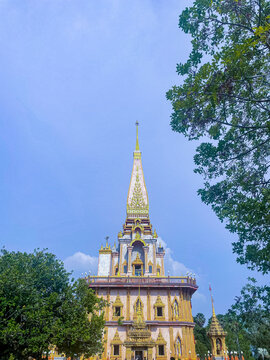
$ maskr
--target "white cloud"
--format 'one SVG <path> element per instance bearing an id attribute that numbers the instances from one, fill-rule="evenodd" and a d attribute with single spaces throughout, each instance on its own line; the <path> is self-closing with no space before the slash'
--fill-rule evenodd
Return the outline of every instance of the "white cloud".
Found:
<path id="1" fill-rule="evenodd" d="M 205 304 L 206 300 L 207 300 L 205 295 L 200 292 L 196 291 L 192 298 L 194 300 L 200 302 L 198 303 L 204 302 Z"/>
<path id="2" fill-rule="evenodd" d="M 176 260 L 173 256 L 173 252 L 168 246 L 167 248 L 167 243 L 159 237 L 158 239 L 158 243 L 160 242 L 163 247 L 165 251 L 165 259 L 164 257 L 165 265 L 165 271 L 169 271 L 170 276 L 181 276 L 186 275 L 187 272 L 195 273 L 191 269 L 187 267 L 182 263 Z"/>
<path id="3" fill-rule="evenodd" d="M 82 252 L 76 252 L 71 256 L 67 257 L 64 261 L 65 267 L 68 271 L 73 271 L 74 276 L 81 276 L 82 273 L 91 271 L 91 273 L 97 274 L 98 258 L 99 257 L 93 257 L 89 255 Z"/>

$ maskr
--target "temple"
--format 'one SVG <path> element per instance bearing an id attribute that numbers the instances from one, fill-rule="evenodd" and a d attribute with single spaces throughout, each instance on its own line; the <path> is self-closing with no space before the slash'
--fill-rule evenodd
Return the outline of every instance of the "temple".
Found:
<path id="1" fill-rule="evenodd" d="M 218 320 L 215 313 L 214 304 L 212 295 L 211 293 L 212 309 L 212 318 L 211 322 L 210 327 L 207 334 L 210 339 L 212 351 L 212 356 L 217 360 L 226 359 L 227 357 L 227 350 L 225 340 L 225 338 L 227 334 L 223 329 Z"/>
<path id="2" fill-rule="evenodd" d="M 143 172 L 141 151 L 139 147 L 138 132 L 138 123 L 136 123 L 136 145 L 133 154 L 133 164 L 126 205 L 126 219 L 122 230 L 118 233 L 117 244 L 111 247 L 106 238 L 106 244 L 100 248 L 99 253 L 98 272 L 97 276 L 88 276 L 89 286 L 95 290 L 97 295 L 107 300 L 110 305 L 106 309 L 105 317 L 106 321 L 105 330 L 103 359 L 152 360 L 196 359 L 195 344 L 193 332 L 194 324 L 192 315 L 191 298 L 197 287 L 195 278 L 190 276 L 165 276 L 164 259 L 165 251 L 158 239 L 157 231 L 153 229 L 149 216 L 149 200 Z"/>

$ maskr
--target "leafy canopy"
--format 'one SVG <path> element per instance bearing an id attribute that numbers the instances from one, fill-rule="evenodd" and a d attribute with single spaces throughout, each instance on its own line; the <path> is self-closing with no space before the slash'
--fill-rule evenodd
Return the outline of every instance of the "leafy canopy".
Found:
<path id="1" fill-rule="evenodd" d="M 258 286 L 254 278 L 249 278 L 249 282 L 245 285 L 241 291 L 241 295 L 237 297 L 235 303 L 231 308 L 228 315 L 232 318 L 237 318 L 239 323 L 241 323 L 244 328 L 251 345 L 255 348 L 267 349 L 270 353 L 270 285 Z"/>
<path id="2" fill-rule="evenodd" d="M 207 331 L 205 327 L 204 327 L 206 320 L 204 314 L 200 313 L 198 313 L 198 314 L 194 316 L 194 321 L 195 325 L 194 330 L 194 335 L 196 343 L 195 342 L 196 354 L 199 354 L 200 359 L 204 359 L 209 350 L 211 353 L 211 346 L 210 341 L 207 335 Z"/>
<path id="3" fill-rule="evenodd" d="M 204 140 L 197 148 L 195 157 L 196 171 L 205 178 L 204 188 L 198 191 L 203 201 L 211 206 L 221 221 L 225 221 L 228 229 L 232 232 L 238 234 L 238 240 L 233 243 L 233 250 L 238 256 L 236 261 L 266 273 L 270 271 L 270 181 L 269 176 L 270 154 L 270 3 L 266 0 L 196 0 L 192 7 L 186 8 L 180 16 L 179 27 L 192 37 L 192 50 L 187 61 L 177 65 L 178 74 L 183 77 L 182 85 L 173 87 L 167 93 L 167 97 L 172 103 L 173 111 L 171 118 L 172 129 L 183 134 L 190 140 Z"/>
<path id="4" fill-rule="evenodd" d="M 49 348 L 52 344 L 57 346 L 60 350 L 71 356 L 84 354 L 92 355 L 102 351 L 102 333 L 104 325 L 103 314 L 97 313 L 102 310 L 103 304 L 92 292 L 84 281 L 70 282 L 69 275 L 64 268 L 63 263 L 52 254 L 45 251 L 36 250 L 32 253 L 10 252 L 2 250 L 0 254 L 0 352 L 3 359 L 9 359 L 10 355 L 17 359 L 27 359 L 31 356 L 37 360 L 41 359 L 43 353 L 48 353 Z"/>

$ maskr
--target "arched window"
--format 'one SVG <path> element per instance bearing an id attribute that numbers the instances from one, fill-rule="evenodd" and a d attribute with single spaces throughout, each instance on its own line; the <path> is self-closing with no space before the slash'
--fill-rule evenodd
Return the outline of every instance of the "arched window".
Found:
<path id="1" fill-rule="evenodd" d="M 152 265 L 149 265 L 149 273 L 152 273 Z"/>
<path id="2" fill-rule="evenodd" d="M 182 351 L 181 340 L 179 336 L 178 336 L 175 342 L 175 353 L 178 358 L 182 356 Z"/>

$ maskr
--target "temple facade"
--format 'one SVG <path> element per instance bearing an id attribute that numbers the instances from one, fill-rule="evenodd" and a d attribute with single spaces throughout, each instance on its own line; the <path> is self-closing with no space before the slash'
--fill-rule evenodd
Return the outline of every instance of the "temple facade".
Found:
<path id="1" fill-rule="evenodd" d="M 95 290 L 97 295 L 104 298 L 110 304 L 105 311 L 106 323 L 105 327 L 103 359 L 142 360 L 146 359 L 153 360 L 196 359 L 195 344 L 193 332 L 194 324 L 192 315 L 191 298 L 197 287 L 195 278 L 190 276 L 165 276 L 164 259 L 165 251 L 158 239 L 158 235 L 152 227 L 149 216 L 149 203 L 142 165 L 142 161 L 138 138 L 138 123 L 136 123 L 136 146 L 133 155 L 133 165 L 127 199 L 126 209 L 127 213 L 123 228 L 118 234 L 117 242 L 111 247 L 107 240 L 105 245 L 100 248 L 99 252 L 98 275 L 88 277 L 89 286 Z"/>

